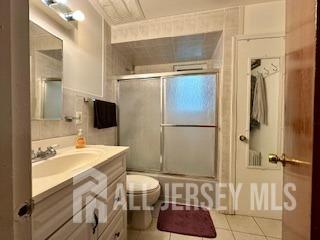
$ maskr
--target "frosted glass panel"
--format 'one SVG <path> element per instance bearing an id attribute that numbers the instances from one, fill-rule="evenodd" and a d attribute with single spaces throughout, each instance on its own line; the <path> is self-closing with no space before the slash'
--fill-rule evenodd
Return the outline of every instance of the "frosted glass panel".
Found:
<path id="1" fill-rule="evenodd" d="M 125 146 L 130 146 L 130 151 L 127 160 L 127 164 L 128 168 L 138 170 L 160 170 L 160 131 L 161 115 L 160 108 L 161 104 L 160 99 L 160 79 L 148 79 L 146 80 L 135 80 L 121 81 L 119 88 L 119 100 L 120 108 L 119 112 L 120 128 L 120 145 Z"/>
<path id="2" fill-rule="evenodd" d="M 216 108 L 216 75 L 203 75 L 180 76 L 170 77 L 165 80 L 165 88 L 164 123 L 169 124 L 215 124 L 216 120 L 215 118 Z"/>
<path id="3" fill-rule="evenodd" d="M 164 159 L 165 157 L 164 166 L 164 170 L 169 173 L 183 174 L 193 176 L 203 176 L 210 177 L 214 176 L 215 170 L 215 128 L 203 128 L 181 127 L 169 127 L 164 129 Z"/>
<path id="4" fill-rule="evenodd" d="M 50 80 L 46 81 L 43 81 L 44 86 L 43 95 L 43 119 L 60 119 L 61 117 L 62 97 L 62 81 L 60 80 L 54 81 L 56 80 Z"/>

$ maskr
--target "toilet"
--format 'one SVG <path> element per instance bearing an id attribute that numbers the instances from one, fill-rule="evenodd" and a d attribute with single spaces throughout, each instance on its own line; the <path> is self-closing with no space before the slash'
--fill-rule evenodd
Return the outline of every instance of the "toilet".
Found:
<path id="1" fill-rule="evenodd" d="M 143 205 L 150 207 L 158 201 L 160 194 L 161 187 L 160 186 L 159 181 L 151 177 L 142 175 L 127 175 L 127 191 L 128 205 L 130 220 L 130 227 L 134 229 L 141 230 L 147 229 L 150 225 L 152 221 L 152 217 L 151 210 L 147 209 L 142 209 Z M 140 210 L 133 209 L 133 207 L 139 208 Z"/>

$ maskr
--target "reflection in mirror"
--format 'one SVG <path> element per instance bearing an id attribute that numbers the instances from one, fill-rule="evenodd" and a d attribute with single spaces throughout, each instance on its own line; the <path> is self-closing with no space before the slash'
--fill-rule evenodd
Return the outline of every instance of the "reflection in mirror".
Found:
<path id="1" fill-rule="evenodd" d="M 268 153 L 277 153 L 281 152 L 282 140 L 282 98 L 280 66 L 280 58 L 269 58 L 267 59 L 255 59 L 251 60 L 251 78 L 250 117 L 250 131 L 249 154 L 249 166 L 254 167 L 273 168 L 273 166 L 268 163 Z"/>
<path id="2" fill-rule="evenodd" d="M 30 59 L 31 103 L 31 111 L 32 119 L 45 120 L 58 120 L 62 118 L 62 87 L 63 59 L 63 41 L 48 32 L 32 22 L 30 22 Z"/>

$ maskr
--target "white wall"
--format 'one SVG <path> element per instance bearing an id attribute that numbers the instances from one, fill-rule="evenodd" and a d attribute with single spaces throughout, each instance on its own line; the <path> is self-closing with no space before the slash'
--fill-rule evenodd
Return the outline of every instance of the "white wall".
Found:
<path id="1" fill-rule="evenodd" d="M 64 88 L 66 88 L 89 94 L 96 96 L 103 97 L 103 59 L 104 55 L 103 40 L 103 18 L 93 7 L 88 1 L 70 0 L 68 2 L 68 6 L 75 10 L 80 10 L 84 13 L 86 17 L 85 21 L 78 23 L 78 28 L 71 30 L 66 29 L 47 16 L 36 7 L 32 5 L 30 7 L 30 20 L 42 27 L 59 38 L 63 40 L 63 82 Z"/>
<path id="2" fill-rule="evenodd" d="M 244 34 L 247 35 L 265 34 L 270 33 L 285 33 L 285 1 L 283 0 L 281 1 L 276 1 L 267 3 L 257 4 L 245 6 L 244 15 Z"/>

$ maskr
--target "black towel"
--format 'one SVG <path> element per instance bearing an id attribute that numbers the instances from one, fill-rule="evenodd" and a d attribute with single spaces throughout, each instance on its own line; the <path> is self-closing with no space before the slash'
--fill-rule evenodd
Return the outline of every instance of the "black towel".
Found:
<path id="1" fill-rule="evenodd" d="M 116 104 L 114 103 L 107 102 L 98 100 L 94 100 L 94 128 L 101 129 L 117 126 L 116 115 Z"/>

